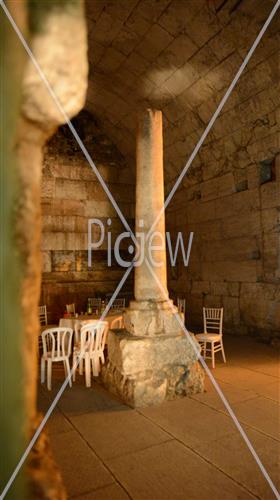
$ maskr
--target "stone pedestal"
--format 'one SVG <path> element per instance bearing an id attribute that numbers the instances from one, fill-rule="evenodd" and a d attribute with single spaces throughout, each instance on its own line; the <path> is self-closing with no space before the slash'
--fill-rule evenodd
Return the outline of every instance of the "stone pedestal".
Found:
<path id="1" fill-rule="evenodd" d="M 135 407 L 158 404 L 167 399 L 203 391 L 204 374 L 197 361 L 197 351 L 189 338 L 185 336 L 176 317 L 177 309 L 169 299 L 167 289 L 166 262 L 165 223 L 163 207 L 164 203 L 162 128 L 162 112 L 148 109 L 140 116 L 138 129 L 136 158 L 137 162 L 136 191 L 136 237 L 140 239 L 142 252 L 137 255 L 135 274 L 134 294 L 136 300 L 131 302 L 124 315 L 124 330 L 109 332 L 108 343 L 108 361 L 102 372 L 104 383 L 112 391 L 119 395 L 128 404 Z"/>
<path id="2" fill-rule="evenodd" d="M 105 386 L 122 398 L 125 403 L 134 407 L 141 407 L 159 404 L 167 399 L 194 394 L 203 391 L 204 374 L 197 360 L 192 344 L 183 333 L 175 336 L 161 335 L 154 337 L 146 337 L 134 336 L 123 330 L 109 331 L 108 344 L 109 360 L 102 373 Z"/>

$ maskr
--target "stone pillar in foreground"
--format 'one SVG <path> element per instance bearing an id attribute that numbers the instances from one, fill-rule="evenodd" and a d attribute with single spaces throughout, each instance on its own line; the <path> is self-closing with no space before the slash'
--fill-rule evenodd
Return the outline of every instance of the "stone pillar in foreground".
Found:
<path id="1" fill-rule="evenodd" d="M 136 233 L 143 249 L 139 254 L 136 263 L 134 292 L 136 300 L 131 302 L 124 315 L 125 330 L 110 331 L 108 341 L 108 361 L 103 373 L 104 384 L 111 390 L 121 396 L 126 403 L 134 407 L 158 404 L 167 399 L 203 391 L 203 373 L 197 361 L 197 357 L 193 345 L 182 330 L 175 316 L 177 309 L 168 298 L 166 270 L 165 224 L 164 213 L 159 217 L 164 203 L 163 155 L 162 134 L 162 112 L 148 109 L 139 117 L 136 156 L 137 165 L 136 186 Z M 156 224 L 144 245 L 143 241 L 156 219 Z M 156 280 L 148 267 L 147 260 L 157 278 Z"/>

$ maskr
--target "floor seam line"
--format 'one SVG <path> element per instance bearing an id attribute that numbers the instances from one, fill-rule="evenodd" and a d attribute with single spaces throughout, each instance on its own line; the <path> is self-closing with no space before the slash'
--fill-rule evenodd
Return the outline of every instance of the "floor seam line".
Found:
<path id="1" fill-rule="evenodd" d="M 260 497 L 251 491 L 248 487 L 243 485 L 243 483 L 239 483 L 236 479 L 233 478 L 213 463 L 200 454 L 194 449 L 193 448 L 182 441 L 177 437 L 176 437 L 168 431 L 165 430 L 165 432 L 168 432 L 172 437 L 173 435 L 173 439 L 183 445 L 187 449 L 192 451 L 195 455 L 199 457 L 208 464 L 209 464 L 220 472 L 240 487 L 242 488 L 258 499 L 260 499 Z M 154 423 L 153 420 L 149 419 L 150 418 L 142 414 L 146 418 L 150 421 Z M 159 428 L 164 429 L 158 424 L 157 424 Z"/>
<path id="2" fill-rule="evenodd" d="M 102 464 L 106 469 L 112 476 L 115 480 L 118 485 L 125 491 L 130 499 L 133 500 L 133 498 L 126 489 L 117 478 L 113 472 L 111 470 L 96 452 L 92 447 L 88 441 L 84 439 L 83 435 L 80 432 L 74 424 L 71 425 L 73 425 L 80 436 L 90 449 L 96 456 L 100 461 Z M 63 412 L 63 414 L 67 420 L 68 421 L 69 420 L 67 416 Z"/>
<path id="3" fill-rule="evenodd" d="M 274 436 L 268 434 L 258 428 L 253 426 L 253 425 L 246 422 L 240 418 L 239 417 L 239 421 L 246 426 L 254 430 L 267 437 L 272 439 L 277 442 L 280 442 L 280 439 L 279 439 Z M 224 415 L 228 418 L 230 418 L 230 417 L 226 411 L 221 409 L 218 409 L 214 408 L 207 403 L 205 402 L 201 402 L 199 401 L 202 405 L 207 406 L 207 407 L 212 409 L 219 413 Z M 251 401 L 258 398 L 254 398 L 250 399 L 243 402 Z M 280 413 L 280 408 L 279 411 Z"/>

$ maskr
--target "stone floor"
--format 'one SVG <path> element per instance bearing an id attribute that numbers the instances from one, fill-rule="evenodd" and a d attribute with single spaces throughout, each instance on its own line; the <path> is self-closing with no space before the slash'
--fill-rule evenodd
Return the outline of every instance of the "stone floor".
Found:
<path id="1" fill-rule="evenodd" d="M 232 499 L 271 499 L 275 497 L 209 380 L 206 380 L 206 392 L 196 396 L 168 402 L 158 407 L 135 410 L 124 405 L 105 391 L 97 382 L 89 389 L 85 388 L 82 378 L 71 388 L 67 388 L 47 426 L 54 455 L 63 475 L 69 498 L 84 500 L 96 499 L 124 500 L 129 498 L 145 500 L 208 499 L 219 500 Z M 280 420 L 279 401 L 279 357 L 276 349 L 249 338 L 225 337 L 225 348 L 228 361 L 226 365 L 218 361 L 214 375 L 272 480 L 279 490 L 280 486 L 279 461 L 280 442 L 279 429 Z M 39 392 L 39 405 L 42 411 L 46 410 L 60 385 L 63 372 L 57 367 L 54 372 L 54 388 L 50 393 L 42 386 Z"/>

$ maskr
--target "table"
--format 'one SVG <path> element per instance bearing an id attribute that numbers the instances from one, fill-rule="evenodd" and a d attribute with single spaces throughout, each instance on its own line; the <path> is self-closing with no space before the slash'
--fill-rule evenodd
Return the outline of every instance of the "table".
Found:
<path id="1" fill-rule="evenodd" d="M 66 318 L 61 318 L 59 321 L 59 327 L 68 327 L 73 329 L 74 330 L 77 323 L 79 326 L 82 321 L 99 320 L 100 316 L 95 314 L 93 315 L 79 315 L 78 317 Z M 111 326 L 111 324 L 113 320 L 117 317 L 122 316 L 122 311 L 116 311 L 116 310 L 113 312 L 109 312 L 104 319 L 105 322 L 106 320 L 109 324 L 109 329 Z"/>

